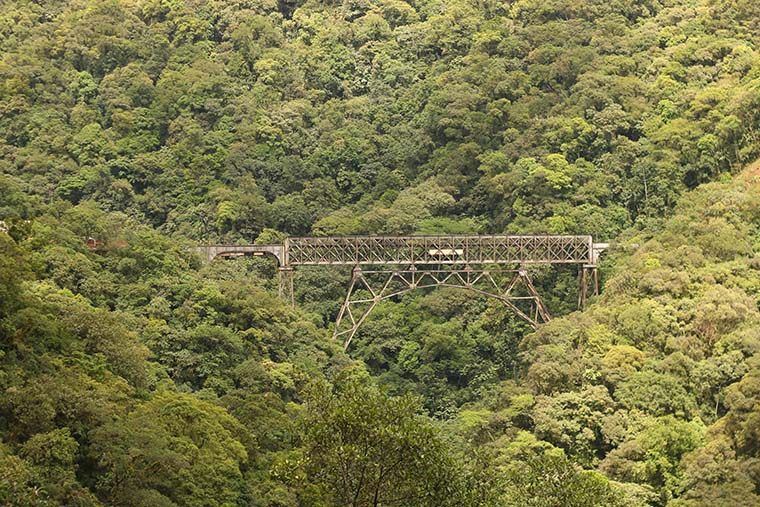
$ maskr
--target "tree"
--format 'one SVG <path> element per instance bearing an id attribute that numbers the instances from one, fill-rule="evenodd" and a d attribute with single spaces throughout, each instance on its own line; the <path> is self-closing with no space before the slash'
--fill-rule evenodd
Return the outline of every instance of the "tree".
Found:
<path id="1" fill-rule="evenodd" d="M 672 375 L 645 370 L 631 374 L 629 378 L 618 386 L 615 392 L 615 398 L 625 407 L 639 409 L 656 416 L 661 416 L 669 414 L 674 414 L 680 417 L 689 417 L 695 413 L 696 405 L 693 395 L 686 390 L 682 380 Z"/>
<path id="2" fill-rule="evenodd" d="M 125 418 L 108 423 L 94 431 L 92 436 L 91 457 L 99 466 L 97 491 L 105 500 L 113 504 L 195 507 L 234 507 L 241 496 L 243 487 L 241 469 L 247 458 L 246 451 L 240 440 L 246 431 L 224 409 L 188 395 L 164 392 L 138 407 Z"/>
<path id="3" fill-rule="evenodd" d="M 580 469 L 575 465 L 561 452 L 545 452 L 528 459 L 525 463 L 517 465 L 508 475 L 506 493 L 503 498 L 504 505 L 518 507 L 611 507 L 624 505 L 619 494 L 615 492 L 607 480 L 599 473 Z"/>
<path id="4" fill-rule="evenodd" d="M 11 454 L 7 454 L 4 450 L 0 450 L 0 502 L 9 507 L 46 507 L 51 506 L 48 495 L 40 486 L 29 465 L 17 456 Z"/>
<path id="5" fill-rule="evenodd" d="M 550 397 L 544 396 L 537 397 L 533 413 L 536 435 L 566 450 L 571 457 L 587 466 L 594 465 L 597 457 L 603 449 L 601 426 L 604 417 L 612 412 L 614 404 L 605 386 L 591 386 L 579 392 L 563 393 Z"/>
<path id="6" fill-rule="evenodd" d="M 419 402 L 411 396 L 389 397 L 377 389 L 355 380 L 348 380 L 332 388 L 324 384 L 315 386 L 309 394 L 306 403 L 307 414 L 304 423 L 306 468 L 309 480 L 324 487 L 327 501 L 352 507 L 389 505 L 408 506 L 423 506 L 458 505 L 461 492 L 457 466 L 438 433 L 431 423 L 419 415 Z"/>
<path id="7" fill-rule="evenodd" d="M 21 455 L 27 462 L 40 482 L 51 501 L 65 505 L 74 505 L 82 507 L 95 507 L 101 505 L 95 496 L 77 481 L 76 474 L 79 445 L 72 437 L 68 428 L 63 428 L 46 433 L 42 433 L 35 435 L 21 447 Z"/>
<path id="8" fill-rule="evenodd" d="M 21 251 L 7 234 L 0 232 L 0 330 L 2 330 L 4 319 L 14 310 L 19 307 L 20 303 L 19 298 L 21 290 L 22 273 L 26 268 Z"/>

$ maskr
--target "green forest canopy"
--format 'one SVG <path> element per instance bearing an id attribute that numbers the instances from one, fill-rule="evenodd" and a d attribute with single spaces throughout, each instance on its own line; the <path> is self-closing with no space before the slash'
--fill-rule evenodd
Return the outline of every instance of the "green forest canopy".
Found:
<path id="1" fill-rule="evenodd" d="M 759 6 L 749 0 L 510 0 L 502 2 L 366 0 L 322 1 L 110 0 L 8 1 L 0 6 L 0 307 L 0 502 L 7 505 L 252 506 L 404 505 L 541 506 L 760 506 L 760 315 L 760 174 L 755 166 L 739 170 L 760 156 Z M 604 292 L 586 312 L 572 312 L 575 273 L 565 270 L 537 273 L 556 319 L 534 333 L 497 304 L 443 289 L 381 304 L 345 354 L 328 332 L 344 288 L 344 272 L 301 270 L 295 310 L 277 298 L 270 264 L 252 258 L 204 265 L 184 247 L 205 241 L 267 242 L 293 234 L 377 234 L 498 233 L 592 234 L 617 245 L 603 262 Z M 96 251 L 86 247 L 87 237 L 104 242 Z"/>

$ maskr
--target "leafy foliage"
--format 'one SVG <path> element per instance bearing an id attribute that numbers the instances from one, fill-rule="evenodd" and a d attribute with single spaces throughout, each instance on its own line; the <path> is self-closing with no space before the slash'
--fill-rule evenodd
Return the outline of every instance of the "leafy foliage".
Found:
<path id="1" fill-rule="evenodd" d="M 0 501 L 9 505 L 321 506 L 332 505 L 569 505 L 681 506 L 757 504 L 759 483 L 760 207 L 757 165 L 738 171 L 760 155 L 757 47 L 760 13 L 754 2 L 738 0 L 511 0 L 507 2 L 368 0 L 345 1 L 160 0 L 50 1 L 8 0 L 0 5 Z M 255 258 L 203 264 L 186 249 L 197 242 L 269 242 L 300 234 L 459 234 L 502 233 L 590 234 L 616 243 L 603 262 L 604 292 L 586 312 L 574 312 L 575 273 L 568 268 L 536 273 L 555 319 L 534 333 L 497 304 L 454 291 L 422 292 L 380 304 L 347 355 L 329 336 L 346 274 L 335 270 L 298 272 L 297 309 L 276 298 L 272 265 Z"/>

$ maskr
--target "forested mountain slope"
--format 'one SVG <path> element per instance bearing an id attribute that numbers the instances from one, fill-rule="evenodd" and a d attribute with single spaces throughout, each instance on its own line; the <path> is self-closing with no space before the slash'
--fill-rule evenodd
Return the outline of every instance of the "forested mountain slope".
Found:
<path id="1" fill-rule="evenodd" d="M 288 309 L 259 276 L 269 268 L 250 259 L 202 266 L 164 236 L 143 227 L 127 235 L 129 246 L 90 253 L 73 230 L 85 217 L 73 213 L 39 216 L 28 229 L 0 235 L 1 302 L 0 499 L 9 505 L 372 505 L 374 489 L 384 498 L 403 490 L 409 505 L 528 505 L 725 506 L 758 504 L 758 389 L 760 346 L 760 173 L 754 167 L 733 180 L 705 185 L 683 197 L 671 219 L 622 239 L 604 293 L 588 310 L 559 318 L 523 338 L 504 373 L 500 348 L 516 338 L 502 308 L 471 300 L 443 291 L 385 306 L 366 338 L 399 341 L 379 348 L 400 350 L 379 380 L 397 390 L 421 390 L 423 404 L 451 403 L 435 422 L 420 414 L 421 402 L 409 397 L 389 398 L 374 388 L 363 364 L 347 358 L 316 315 Z M 387 330 L 391 311 L 401 323 L 415 318 L 420 330 Z M 367 466 L 376 473 L 386 467 L 386 473 L 366 479 Z M 116 310 L 100 304 L 116 297 Z"/>
<path id="2" fill-rule="evenodd" d="M 534 437 L 563 449 L 574 462 L 598 469 L 612 480 L 646 485 L 645 489 L 623 487 L 655 505 L 758 505 L 758 392 L 756 387 L 760 341 L 760 174 L 757 165 L 732 182 L 707 184 L 681 199 L 672 218 L 655 230 L 646 230 L 621 242 L 635 249 L 633 255 L 620 255 L 602 296 L 590 309 L 557 319 L 524 338 L 520 346 L 526 365 L 525 376 L 490 395 L 459 414 L 476 441 L 481 441 L 498 456 L 511 457 L 508 451 L 520 439 L 540 448 Z M 503 402 L 511 394 L 508 408 Z"/>
<path id="3" fill-rule="evenodd" d="M 677 506 L 760 505 L 760 331 L 760 184 L 757 166 L 738 171 L 760 154 L 758 139 L 760 6 L 744 0 L 524 0 L 497 2 L 123 0 L 13 1 L 0 5 L 0 501 L 9 505 L 252 506 L 405 505 Z M 498 305 L 456 291 L 430 291 L 380 305 L 346 354 L 330 336 L 329 325 L 344 291 L 345 273 L 303 269 L 297 277 L 297 309 L 277 299 L 271 264 L 254 258 L 204 265 L 185 248 L 200 241 L 275 241 L 288 234 L 443 233 L 589 233 L 616 244 L 603 260 L 604 292 L 586 312 L 573 312 L 574 273 L 568 270 L 535 272 L 556 319 L 534 333 Z"/>
<path id="4" fill-rule="evenodd" d="M 5 186 L 21 188 L 29 197 L 16 213 L 28 218 L 41 203 L 61 200 L 124 213 L 163 232 L 206 240 L 251 239 L 267 226 L 288 234 L 535 231 L 563 233 L 582 232 L 612 238 L 640 215 L 656 216 L 668 210 L 681 191 L 755 159 L 759 154 L 755 131 L 758 121 L 757 9 L 755 2 L 731 0 L 567 0 L 502 2 L 359 0 L 340 3 L 190 0 L 4 2 L 0 16 L 0 149 Z"/>

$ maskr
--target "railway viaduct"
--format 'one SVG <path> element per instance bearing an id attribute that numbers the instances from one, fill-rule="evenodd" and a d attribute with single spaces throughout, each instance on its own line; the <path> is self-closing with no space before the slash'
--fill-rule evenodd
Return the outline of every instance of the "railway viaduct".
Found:
<path id="1" fill-rule="evenodd" d="M 211 245 L 195 247 L 196 251 L 209 261 L 217 257 L 233 257 L 245 255 L 270 256 L 277 260 L 280 297 L 286 297 L 293 305 L 293 270 L 299 266 L 351 266 L 352 274 L 347 293 L 335 322 L 334 337 L 343 339 L 344 347 L 348 347 L 356 332 L 372 310 L 380 302 L 416 289 L 439 287 L 452 287 L 466 289 L 498 300 L 533 327 L 550 320 L 551 316 L 540 295 L 533 284 L 526 268 L 531 265 L 573 264 L 578 266 L 578 306 L 583 309 L 590 291 L 596 295 L 599 289 L 597 263 L 600 254 L 610 246 L 606 243 L 595 243 L 590 235 L 567 236 L 553 235 L 448 235 L 444 236 L 357 236 L 288 238 L 280 245 Z"/>

